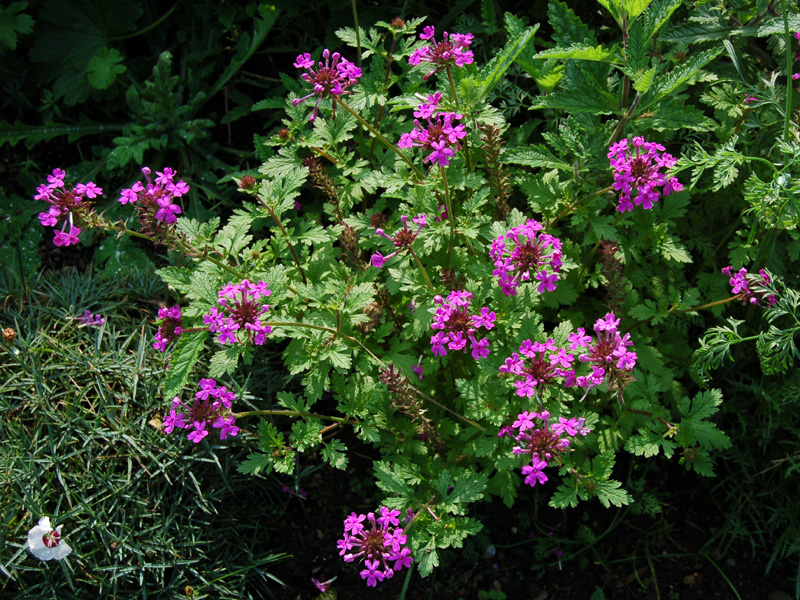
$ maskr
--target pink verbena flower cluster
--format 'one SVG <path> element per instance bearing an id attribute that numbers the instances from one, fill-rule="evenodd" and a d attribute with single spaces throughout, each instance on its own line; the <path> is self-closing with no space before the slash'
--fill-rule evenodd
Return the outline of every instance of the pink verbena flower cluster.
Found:
<path id="1" fill-rule="evenodd" d="M 245 279 L 236 284 L 228 283 L 218 292 L 220 308 L 213 307 L 208 315 L 203 315 L 203 323 L 209 326 L 209 332 L 218 333 L 217 341 L 223 344 L 230 343 L 235 343 L 239 340 L 236 332 L 241 331 L 245 332 L 250 342 L 256 345 L 263 345 L 267 335 L 272 331 L 271 327 L 262 324 L 260 317 L 271 309 L 268 304 L 262 304 L 259 299 L 269 297 L 271 293 L 265 282 L 252 283 Z"/>
<path id="2" fill-rule="evenodd" d="M 47 178 L 47 183 L 40 185 L 34 198 L 48 202 L 50 206 L 46 212 L 39 213 L 38 217 L 42 225 L 48 227 L 55 227 L 62 218 L 63 222 L 60 230 L 54 231 L 53 243 L 57 246 L 68 246 L 78 244 L 82 229 L 77 226 L 75 222 L 81 223 L 86 220 L 90 213 L 92 203 L 85 198 L 93 199 L 102 195 L 104 191 L 92 182 L 85 184 L 78 184 L 73 188 L 67 188 L 64 182 L 66 174 L 64 170 L 56 168 Z M 69 224 L 69 231 L 65 230 Z"/>
<path id="3" fill-rule="evenodd" d="M 721 269 L 721 272 L 729 277 L 729 282 L 732 287 L 732 293 L 740 295 L 744 301 L 753 304 L 759 304 L 761 299 L 765 299 L 768 307 L 773 306 L 778 298 L 773 294 L 767 294 L 763 288 L 767 285 L 771 283 L 771 279 L 764 269 L 760 269 L 758 277 L 749 273 L 744 267 L 734 274 L 732 265 Z"/>
<path id="4" fill-rule="evenodd" d="M 229 436 L 234 437 L 239 433 L 239 428 L 235 424 L 235 417 L 231 412 L 232 402 L 236 399 L 234 393 L 228 391 L 225 386 L 217 386 L 215 379 L 203 379 L 199 381 L 200 389 L 195 395 L 194 399 L 189 405 L 185 404 L 176 396 L 172 402 L 172 408 L 169 414 L 165 416 L 163 424 L 166 433 L 171 434 L 175 428 L 190 430 L 187 437 L 191 442 L 198 443 L 210 433 L 206 426 L 219 430 L 219 439 L 225 439 Z"/>
<path id="5" fill-rule="evenodd" d="M 596 338 L 587 335 L 583 327 L 568 336 L 569 349 L 560 347 L 550 338 L 543 342 L 525 340 L 519 347 L 519 353 L 514 352 L 499 369 L 501 373 L 509 373 L 517 377 L 514 383 L 517 396 L 532 397 L 542 392 L 547 386 L 557 382 L 557 378 L 563 378 L 564 387 L 580 387 L 588 390 L 604 382 L 617 389 L 633 381 L 632 372 L 637 360 L 637 354 L 628 349 L 633 343 L 629 333 L 621 335 L 618 329 L 619 319 L 609 312 L 605 317 L 597 320 L 594 327 Z M 585 348 L 579 356 L 579 360 L 591 366 L 592 371 L 587 375 L 577 375 L 574 367 L 576 355 L 571 352 Z"/>
<path id="6" fill-rule="evenodd" d="M 586 436 L 591 430 L 585 426 L 585 418 L 569 418 L 559 417 L 556 423 L 550 423 L 550 413 L 544 409 L 541 413 L 524 411 L 518 414 L 517 419 L 512 425 L 501 430 L 500 436 L 508 435 L 517 441 L 518 445 L 513 448 L 513 454 L 518 455 L 526 454 L 531 456 L 531 465 L 522 466 L 522 473 L 525 477 L 525 483 L 533 487 L 538 483 L 544 484 L 548 479 L 544 471 L 550 462 L 557 461 L 560 465 L 560 456 L 567 452 L 571 442 L 570 438 L 575 438 L 579 435 Z"/>
<path id="7" fill-rule="evenodd" d="M 324 62 L 315 63 L 308 52 L 298 56 L 294 64 L 295 68 L 304 68 L 307 72 L 302 74 L 301 78 L 313 86 L 313 91 L 304 97 L 293 99 L 292 103 L 294 107 L 314 96 L 318 97 L 309 121 L 314 121 L 318 115 L 319 105 L 322 99 L 332 98 L 333 119 L 336 115 L 336 103 L 338 98 L 344 94 L 348 94 L 347 88 L 355 85 L 362 74 L 361 69 L 351 62 L 341 57 L 337 51 L 332 54 L 326 48 L 322 54 Z M 318 64 L 316 71 L 312 68 Z"/>
<path id="8" fill-rule="evenodd" d="M 634 344 L 629 333 L 621 335 L 618 329 L 620 320 L 612 313 L 608 313 L 602 318 L 598 318 L 594 326 L 595 339 L 587 335 L 584 328 L 578 328 L 576 333 L 569 334 L 570 349 L 587 348 L 585 352 L 579 356 L 579 361 L 590 364 L 593 372 L 587 376 L 575 376 L 574 372 L 568 375 L 565 383 L 567 387 L 575 386 L 589 389 L 606 382 L 619 388 L 633 380 L 631 373 L 636 364 L 637 354 L 627 349 Z"/>
<path id="9" fill-rule="evenodd" d="M 384 265 L 386 261 L 398 254 L 402 249 L 406 249 L 410 250 L 413 243 L 422 229 L 426 224 L 427 214 L 422 214 L 412 218 L 412 222 L 419 225 L 415 232 L 407 227 L 407 215 L 401 216 L 402 229 L 398 230 L 393 236 L 389 236 L 382 228 L 376 228 L 376 234 L 392 241 L 397 250 L 385 256 L 378 252 L 374 253 L 371 257 L 371 263 L 373 267 L 380 268 Z"/>
<path id="10" fill-rule="evenodd" d="M 423 62 L 432 63 L 435 67 L 423 77 L 427 80 L 432 75 L 440 70 L 454 65 L 460 67 L 473 63 L 474 59 L 473 52 L 468 49 L 473 39 L 473 34 L 464 34 L 444 32 L 442 42 L 435 42 L 435 28 L 431 26 L 426 26 L 420 35 L 420 39 L 430 41 L 431 45 L 417 49 L 409 58 L 409 64 L 416 66 Z"/>
<path id="11" fill-rule="evenodd" d="M 367 580 L 367 585 L 375 587 L 378 581 L 392 578 L 396 572 L 411 565 L 413 561 L 410 550 L 406 545 L 407 538 L 402 527 L 399 527 L 399 511 L 382 507 L 377 518 L 374 513 L 360 514 L 353 513 L 344 520 L 344 538 L 336 542 L 344 561 L 349 563 L 359 559 L 363 560 L 365 568 L 360 572 L 361 578 Z"/>
<path id="12" fill-rule="evenodd" d="M 556 378 L 565 377 L 570 373 L 575 356 L 567 352 L 565 348 L 561 348 L 549 337 L 544 343 L 527 339 L 519 347 L 519 353 L 514 352 L 498 370 L 502 373 L 508 373 L 518 377 L 513 384 L 517 389 L 516 394 L 521 397 L 532 397 L 541 392 L 549 385 L 555 382 Z"/>
<path id="13" fill-rule="evenodd" d="M 93 314 L 87 308 L 83 314 L 76 317 L 75 318 L 80 324 L 86 326 L 99 327 L 105 324 L 106 318 L 98 314 Z"/>
<path id="14" fill-rule="evenodd" d="M 462 119 L 463 115 L 452 112 L 438 112 L 438 105 L 441 99 L 441 93 L 437 92 L 428 97 L 427 101 L 416 108 L 414 112 L 414 128 L 411 132 L 403 133 L 398 143 L 398 147 L 404 148 L 420 147 L 431 153 L 424 158 L 424 162 L 436 163 L 441 167 L 448 166 L 450 160 L 461 147 L 460 140 L 467 136 L 464 124 L 453 125 L 455 120 Z M 421 124 L 419 119 L 424 119 L 427 123 L 427 127 Z"/>
<path id="15" fill-rule="evenodd" d="M 500 288 L 506 296 L 517 295 L 517 289 L 522 283 L 531 280 L 531 275 L 540 282 L 537 287 L 539 293 L 555 290 L 562 263 L 561 241 L 552 235 L 540 233 L 544 226 L 532 219 L 528 219 L 526 224 L 511 228 L 506 234 L 498 236 L 492 243 L 489 252 L 496 268 L 492 274 L 499 279 Z M 548 275 L 547 266 L 552 271 Z"/>
<path id="16" fill-rule="evenodd" d="M 634 137 L 632 141 L 633 149 L 629 148 L 628 140 L 624 139 L 609 148 L 608 157 L 614 173 L 613 188 L 621 192 L 617 209 L 620 212 L 632 211 L 635 204 L 649 210 L 659 198 L 682 190 L 683 186 L 676 178 L 660 172 L 662 168 L 667 169 L 673 167 L 677 161 L 674 157 L 667 153 L 662 145 L 651 142 L 645 142 L 643 137 Z M 631 197 L 634 186 L 638 193 L 631 203 Z"/>
<path id="17" fill-rule="evenodd" d="M 486 358 L 489 354 L 489 342 L 488 338 L 477 339 L 476 334 L 478 328 L 482 327 L 488 330 L 493 329 L 497 314 L 485 307 L 480 308 L 480 314 L 470 314 L 470 300 L 474 297 L 470 292 L 457 290 L 450 293 L 445 300 L 438 294 L 433 301 L 440 306 L 436 310 L 435 316 L 430 328 L 440 331 L 430 339 L 434 356 L 445 356 L 448 350 L 464 350 L 469 340 L 473 359 Z"/>
<path id="18" fill-rule="evenodd" d="M 142 232 L 149 236 L 164 231 L 165 227 L 172 225 L 177 221 L 177 217 L 182 211 L 181 207 L 173 202 L 190 191 L 190 187 L 182 180 L 174 183 L 175 171 L 167 166 L 163 171 L 156 171 L 157 176 L 154 182 L 150 180 L 151 169 L 146 166 L 141 169 L 147 181 L 146 187 L 142 182 L 137 182 L 132 186 L 121 190 L 120 203 L 134 205 L 138 212 Z"/>
<path id="19" fill-rule="evenodd" d="M 160 308 L 158 312 L 158 319 L 161 320 L 154 340 L 153 347 L 161 352 L 165 351 L 167 345 L 182 334 L 182 317 L 181 308 L 178 304 L 170 308 L 164 307 Z"/>

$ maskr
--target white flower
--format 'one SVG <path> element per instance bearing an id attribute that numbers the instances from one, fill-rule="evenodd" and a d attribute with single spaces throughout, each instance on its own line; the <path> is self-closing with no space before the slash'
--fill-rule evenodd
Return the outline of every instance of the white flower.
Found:
<path id="1" fill-rule="evenodd" d="M 27 545 L 32 554 L 38 559 L 47 561 L 53 559 L 62 560 L 72 552 L 72 548 L 61 539 L 61 532 L 62 526 L 58 526 L 55 530 L 52 530 L 49 517 L 42 517 L 39 521 L 37 526 L 33 527 L 28 533 L 27 538 Z"/>

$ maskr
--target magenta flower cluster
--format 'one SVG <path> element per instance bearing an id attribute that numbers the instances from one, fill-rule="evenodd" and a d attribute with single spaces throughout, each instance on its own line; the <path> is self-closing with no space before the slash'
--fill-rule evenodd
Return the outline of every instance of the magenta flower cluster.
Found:
<path id="1" fill-rule="evenodd" d="M 676 178 L 662 173 L 661 169 L 669 169 L 677 163 L 676 159 L 665 151 L 662 145 L 651 142 L 645 142 L 643 137 L 633 137 L 630 149 L 628 140 L 624 139 L 609 148 L 608 157 L 614 173 L 613 188 L 620 192 L 617 209 L 620 212 L 633 211 L 634 204 L 649 210 L 659 198 L 682 190 L 683 186 Z M 631 199 L 634 187 L 637 195 Z"/>
<path id="2" fill-rule="evenodd" d="M 589 389 L 605 382 L 621 382 L 627 379 L 635 366 L 638 358 L 635 352 L 628 350 L 634 344 L 629 333 L 620 334 L 618 327 L 620 320 L 612 313 L 608 313 L 602 318 L 597 319 L 594 326 L 595 338 L 585 334 L 584 328 L 578 328 L 576 333 L 569 334 L 570 350 L 587 349 L 579 356 L 579 360 L 591 366 L 593 372 L 586 376 L 576 376 L 574 372 L 568 374 L 565 383 L 567 387 L 575 386 Z"/>
<path id="3" fill-rule="evenodd" d="M 344 520 L 344 534 L 342 539 L 336 542 L 344 561 L 349 563 L 359 559 L 363 560 L 364 568 L 360 573 L 361 577 L 366 580 L 368 586 L 375 587 L 378 581 L 392 578 L 396 572 L 411 565 L 413 561 L 410 549 L 406 546 L 407 538 L 402 527 L 399 527 L 399 511 L 382 507 L 380 511 L 380 516 L 376 517 L 374 513 L 360 514 L 353 513 Z"/>
<path id="4" fill-rule="evenodd" d="M 513 448 L 513 455 L 530 455 L 531 464 L 522 467 L 522 474 L 526 476 L 524 482 L 533 487 L 538 483 L 543 484 L 549 479 L 543 470 L 552 462 L 557 460 L 560 465 L 560 456 L 567 452 L 571 442 L 570 438 L 587 435 L 590 431 L 583 418 L 569 418 L 559 417 L 556 423 L 550 423 L 550 413 L 545 410 L 540 413 L 526 411 L 519 413 L 516 421 L 509 427 L 505 427 L 499 432 L 500 437 L 508 434 L 519 444 Z"/>
<path id="5" fill-rule="evenodd" d="M 158 312 L 158 318 L 160 321 L 153 345 L 153 347 L 161 352 L 165 351 L 167 345 L 182 334 L 182 314 L 179 304 L 169 308 L 165 307 L 160 308 Z"/>
<path id="6" fill-rule="evenodd" d="M 238 342 L 237 331 L 245 332 L 249 341 L 255 345 L 263 345 L 267 336 L 272 330 L 270 326 L 266 326 L 261 322 L 260 317 L 271 309 L 268 304 L 262 304 L 260 300 L 271 295 L 266 283 L 262 281 L 252 284 L 249 280 L 245 279 L 236 284 L 228 283 L 218 292 L 220 308 L 213 307 L 208 315 L 203 315 L 203 323 L 209 326 L 209 332 L 218 333 L 217 341 L 223 344 Z"/>
<path id="7" fill-rule="evenodd" d="M 588 390 L 604 382 L 619 383 L 628 378 L 636 363 L 637 355 L 628 349 L 633 343 L 628 333 L 621 335 L 618 329 L 619 321 L 611 312 L 603 318 L 597 320 L 594 326 L 596 337 L 592 338 L 581 328 L 569 335 L 570 349 L 560 347 L 551 339 L 541 342 L 526 340 L 519 346 L 519 353 L 514 352 L 499 369 L 501 373 L 508 373 L 517 377 L 514 383 L 517 396 L 532 397 L 540 393 L 549 385 L 564 377 L 563 386 L 568 387 L 577 386 Z M 579 360 L 591 366 L 592 372 L 587 375 L 577 375 L 574 368 L 575 354 L 570 351 L 585 349 L 579 356 Z"/>
<path id="8" fill-rule="evenodd" d="M 91 208 L 91 203 L 86 198 L 93 199 L 102 195 L 104 191 L 92 182 L 84 184 L 78 184 L 73 188 L 67 188 L 64 182 L 66 174 L 64 170 L 57 168 L 47 178 L 47 183 L 40 185 L 34 198 L 48 202 L 50 206 L 46 212 L 39 213 L 38 217 L 42 225 L 48 227 L 54 227 L 63 219 L 61 229 L 54 231 L 53 243 L 57 246 L 68 246 L 78 244 L 81 229 L 75 225 L 74 220 L 80 221 L 87 216 Z"/>
<path id="9" fill-rule="evenodd" d="M 398 143 L 399 148 L 406 148 L 419 147 L 431 153 L 424 158 L 424 162 L 436 163 L 441 167 L 448 166 L 450 160 L 461 147 L 460 140 L 466 137 L 467 133 L 463 124 L 454 125 L 454 121 L 462 119 L 463 115 L 452 112 L 438 112 L 438 105 L 441 99 L 441 93 L 437 92 L 428 97 L 427 101 L 417 107 L 414 112 L 414 128 L 411 132 L 403 133 Z M 421 124 L 420 119 L 425 120 L 426 126 Z"/>
<path id="10" fill-rule="evenodd" d="M 151 168 L 144 166 L 142 170 L 147 182 L 146 186 L 137 181 L 131 188 L 122 189 L 119 201 L 123 204 L 136 204 L 140 211 L 140 215 L 144 211 L 157 222 L 162 222 L 168 225 L 177 222 L 177 215 L 181 214 L 182 209 L 172 201 L 181 197 L 189 192 L 190 188 L 183 180 L 174 183 L 175 171 L 167 166 L 163 171 L 156 171 L 157 176 L 154 182 L 150 180 Z"/>
<path id="11" fill-rule="evenodd" d="M 324 62 L 315 63 L 308 52 L 298 56 L 293 66 L 307 70 L 300 77 L 312 85 L 313 91 L 306 96 L 292 100 L 292 104 L 295 106 L 312 97 L 317 96 L 317 100 L 309 120 L 314 121 L 318 114 L 320 100 L 331 97 L 333 105 L 333 115 L 335 119 L 336 105 L 336 100 L 341 96 L 348 93 L 347 88 L 355 85 L 362 74 L 361 69 L 351 62 L 341 57 L 338 52 L 331 53 L 326 48 L 322 54 Z M 312 68 L 317 64 L 317 69 Z"/>
<path id="12" fill-rule="evenodd" d="M 444 32 L 442 42 L 435 42 L 435 28 L 431 26 L 426 26 L 420 35 L 420 39 L 428 41 L 432 44 L 416 50 L 409 58 L 409 64 L 416 66 L 424 62 L 433 64 L 434 68 L 423 77 L 427 80 L 432 75 L 443 68 L 454 66 L 461 67 L 473 63 L 474 59 L 473 52 L 468 49 L 473 39 L 473 34 L 464 34 Z"/>
<path id="13" fill-rule="evenodd" d="M 485 307 L 481 308 L 479 314 L 470 314 L 470 300 L 474 297 L 470 292 L 457 290 L 450 293 L 445 300 L 439 294 L 434 298 L 434 302 L 439 305 L 430 328 L 440 331 L 430 338 L 434 356 L 445 356 L 448 349 L 452 351 L 464 350 L 468 341 L 474 359 L 486 358 L 489 354 L 489 342 L 488 338 L 477 339 L 476 335 L 477 329 L 482 327 L 490 331 L 494 326 L 497 314 Z"/>
<path id="14" fill-rule="evenodd" d="M 209 428 L 219 429 L 219 438 L 225 440 L 228 436 L 235 437 L 239 432 L 239 427 L 235 425 L 235 416 L 231 413 L 232 403 L 236 399 L 233 392 L 228 391 L 225 386 L 217 386 L 215 379 L 203 379 L 199 381 L 200 389 L 195 395 L 194 399 L 189 405 L 185 404 L 176 396 L 172 402 L 172 408 L 169 414 L 165 416 L 163 424 L 166 433 L 171 434 L 175 428 L 189 430 L 187 437 L 191 442 L 198 443 L 209 434 Z"/>
<path id="15" fill-rule="evenodd" d="M 82 315 L 75 317 L 75 320 L 78 321 L 81 325 L 88 326 L 99 327 L 105 324 L 106 318 L 98 314 L 93 314 L 87 308 Z"/>
<path id="16" fill-rule="evenodd" d="M 544 226 L 532 219 L 528 219 L 526 224 L 511 228 L 506 234 L 498 236 L 492 243 L 490 249 L 490 256 L 494 263 L 495 269 L 492 274 L 499 279 L 500 288 L 506 296 L 516 295 L 518 286 L 532 278 L 539 281 L 537 288 L 538 293 L 555 290 L 562 263 L 561 240 L 551 235 L 541 232 Z"/>
<path id="17" fill-rule="evenodd" d="M 421 231 L 426 225 L 427 214 L 422 214 L 411 218 L 412 222 L 418 226 L 415 232 L 407 226 L 407 215 L 401 216 L 402 229 L 398 230 L 393 236 L 389 236 L 382 228 L 376 228 L 376 234 L 392 241 L 397 250 L 387 255 L 383 255 L 379 252 L 374 253 L 371 257 L 371 263 L 373 267 L 380 268 L 384 265 L 386 261 L 398 254 L 401 250 L 406 249 L 410 250 L 413 243 Z"/>
<path id="18" fill-rule="evenodd" d="M 764 289 L 765 286 L 771 283 L 771 279 L 764 269 L 760 269 L 758 277 L 749 273 L 744 267 L 734 274 L 732 265 L 721 269 L 721 272 L 729 277 L 729 282 L 732 287 L 732 293 L 741 296 L 745 301 L 751 304 L 758 304 L 761 299 L 765 300 L 768 307 L 773 306 L 778 298 L 773 294 L 767 294 Z"/>

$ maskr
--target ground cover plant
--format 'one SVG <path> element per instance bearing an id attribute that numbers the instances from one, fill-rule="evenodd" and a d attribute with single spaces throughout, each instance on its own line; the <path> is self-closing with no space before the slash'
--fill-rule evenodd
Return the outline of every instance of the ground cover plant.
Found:
<path id="1" fill-rule="evenodd" d="M 800 28 L 796 2 L 758 3 L 730 10 L 709 2 L 689 10 L 677 0 L 603 2 L 602 27 L 590 28 L 568 4 L 553 0 L 542 23 L 481 3 L 480 19 L 465 17 L 447 29 L 410 15 L 335 30 L 338 47 L 300 47 L 290 73 L 280 74 L 287 94 L 254 102 L 255 109 L 281 107 L 280 126 L 254 139 L 259 168 L 235 170 L 225 178 L 241 200 L 225 214 L 205 220 L 189 214 L 195 201 L 192 178 L 163 162 L 141 165 L 141 177 L 118 189 L 54 166 L 33 193 L 39 222 L 57 248 L 77 247 L 86 234 L 131 239 L 159 257 L 156 273 L 175 301 L 163 302 L 137 355 L 149 357 L 148 411 L 160 403 L 152 444 L 170 455 L 147 455 L 166 479 L 178 460 L 213 461 L 228 482 L 235 464 L 237 486 L 274 476 L 292 497 L 305 498 L 304 484 L 321 465 L 345 471 L 364 450 L 371 456 L 361 502 L 342 511 L 329 556 L 371 586 L 404 596 L 416 573 L 424 579 L 492 526 L 486 503 L 510 510 L 534 496 L 555 511 L 595 506 L 656 516 L 668 502 L 653 482 L 677 465 L 699 479 L 719 477 L 714 496 L 735 509 L 721 531 L 721 543 L 771 547 L 768 565 L 798 558 L 796 440 L 798 290 L 798 96 Z M 76 513 L 24 498 L 29 523 L 15 516 L 16 566 L 25 555 L 22 533 L 39 523 L 48 559 L 63 542 L 74 548 L 61 562 L 80 561 L 75 540 L 53 527 Z M 5 351 L 23 365 L 34 342 L 22 335 L 5 341 Z M 278 354 L 288 377 L 268 387 L 257 376 Z M 69 308 L 87 329 L 110 327 L 74 301 Z M 536 552 L 561 565 L 561 554 L 546 543 Z M 321 595 L 337 583 L 313 579 Z M 20 580 L 22 567 L 4 567 L 10 579 Z M 764 448 L 757 458 L 748 445 L 754 439 Z M 131 354 L 112 345 L 106 356 Z"/>

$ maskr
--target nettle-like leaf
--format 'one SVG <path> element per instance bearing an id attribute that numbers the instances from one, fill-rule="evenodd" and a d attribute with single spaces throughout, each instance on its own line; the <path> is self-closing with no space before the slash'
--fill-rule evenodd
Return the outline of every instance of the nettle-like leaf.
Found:
<path id="1" fill-rule="evenodd" d="M 179 338 L 175 348 L 172 352 L 170 363 L 170 369 L 167 374 L 164 394 L 168 399 L 178 395 L 181 390 L 189 380 L 193 368 L 203 348 L 208 335 L 207 330 L 194 333 L 182 335 Z"/>
<path id="2" fill-rule="evenodd" d="M 490 62 L 481 70 L 481 77 L 483 81 L 483 89 L 481 95 L 481 99 L 485 99 L 502 78 L 514 62 L 532 41 L 539 27 L 538 23 L 532 27 L 527 28 L 508 41 L 502 50 L 494 56 Z"/>

